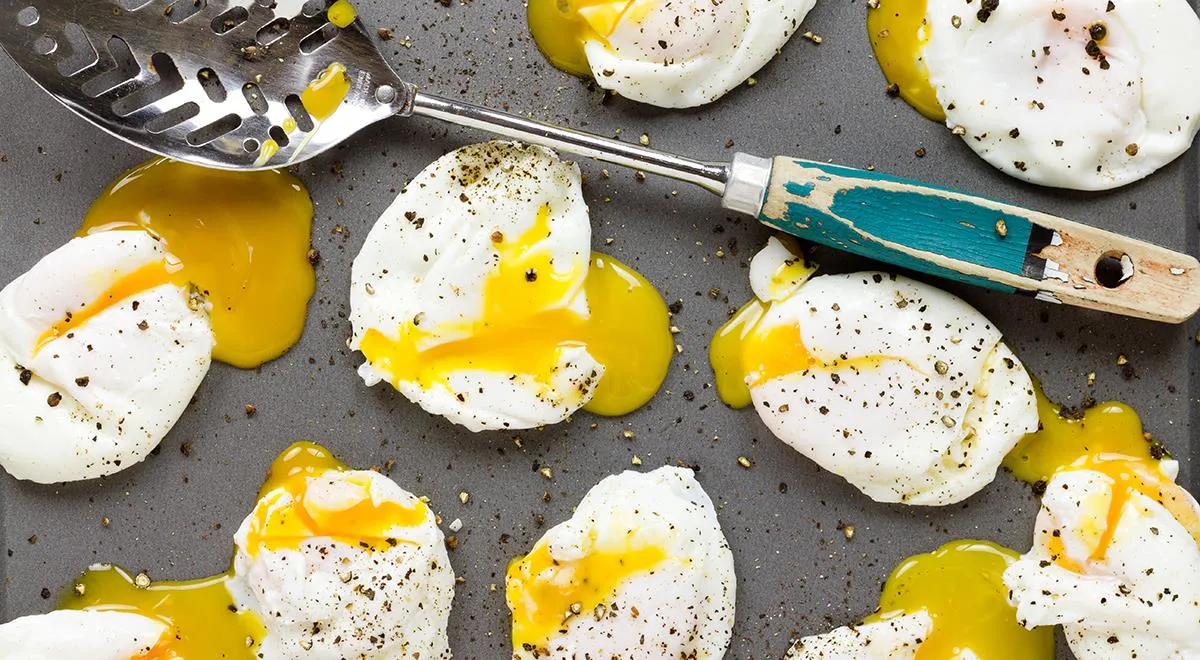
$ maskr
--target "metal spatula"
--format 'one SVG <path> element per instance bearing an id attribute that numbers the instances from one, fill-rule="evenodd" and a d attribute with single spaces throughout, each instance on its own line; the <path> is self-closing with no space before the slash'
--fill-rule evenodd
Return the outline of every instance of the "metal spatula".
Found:
<path id="1" fill-rule="evenodd" d="M 729 164 L 702 162 L 422 93 L 395 74 L 345 0 L 0 0 L 0 44 L 39 85 L 81 116 L 134 145 L 171 158 L 230 170 L 280 167 L 314 157 L 376 121 L 395 116 L 426 116 L 693 183 L 721 196 L 724 207 L 751 215 L 784 232 L 907 268 L 1045 300 L 1169 322 L 1184 322 L 1200 307 L 1200 264 L 1191 256 L 1031 210 L 877 173 L 786 157 L 769 159 L 738 153 Z M 329 116 L 315 116 L 302 97 L 312 83 L 338 74 L 345 94 Z"/>

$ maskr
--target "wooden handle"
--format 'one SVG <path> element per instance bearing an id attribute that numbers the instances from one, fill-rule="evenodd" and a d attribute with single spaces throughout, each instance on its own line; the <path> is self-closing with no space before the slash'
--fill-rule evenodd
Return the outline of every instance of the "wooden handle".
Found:
<path id="1" fill-rule="evenodd" d="M 773 162 L 769 186 L 759 220 L 781 231 L 894 265 L 994 289 L 1027 294 L 1043 300 L 1166 322 L 1182 323 L 1200 309 L 1200 263 L 1189 255 L 1050 215 L 967 194 L 868 171 L 778 156 Z"/>

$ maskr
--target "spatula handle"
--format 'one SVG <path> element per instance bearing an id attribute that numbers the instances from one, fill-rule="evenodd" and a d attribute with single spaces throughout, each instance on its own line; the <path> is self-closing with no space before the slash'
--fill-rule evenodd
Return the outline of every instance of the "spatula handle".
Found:
<path id="1" fill-rule="evenodd" d="M 758 220 L 782 231 L 810 240 L 913 270 L 1009 292 L 1025 292 L 1040 299 L 1177 324 L 1188 319 L 1200 308 L 1200 263 L 1191 256 L 1117 234 L 1004 203 L 873 172 L 779 156 L 772 161 L 767 193 Z"/>

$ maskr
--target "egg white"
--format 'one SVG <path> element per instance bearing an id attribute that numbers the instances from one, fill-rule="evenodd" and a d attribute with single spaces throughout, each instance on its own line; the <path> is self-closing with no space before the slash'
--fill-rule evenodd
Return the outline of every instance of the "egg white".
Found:
<path id="1" fill-rule="evenodd" d="M 537 248 L 552 253 L 557 272 L 574 272 L 561 305 L 585 315 L 589 312 L 583 288 L 590 257 L 591 228 L 577 165 L 559 160 L 552 150 L 500 141 L 459 148 L 434 162 L 414 178 L 375 224 L 353 264 L 350 317 L 354 330 L 349 346 L 357 351 L 367 330 L 374 329 L 394 339 L 401 324 L 419 316 L 422 329 L 478 321 L 483 313 L 483 281 L 495 269 L 498 255 L 491 235 L 520 236 L 534 224 L 540 208 L 549 205 L 551 234 L 535 243 Z M 439 383 L 427 388 L 412 380 L 395 383 L 400 393 L 429 411 L 472 430 L 529 428 L 560 422 L 587 403 L 605 368 L 581 346 L 563 348 L 548 387 L 531 374 L 498 373 L 480 369 L 463 369 L 442 375 L 450 387 Z M 368 386 L 395 378 L 368 360 L 358 371 Z M 458 333 L 441 333 L 421 348 L 460 338 Z"/>
<path id="2" fill-rule="evenodd" d="M 85 657 L 89 660 L 132 660 L 143 655 L 153 648 L 168 631 L 165 623 L 138 614 L 119 612 L 61 610 L 42 615 L 26 616 L 0 625 L 0 660 L 56 660 Z"/>
<path id="3" fill-rule="evenodd" d="M 844 626 L 827 633 L 802 638 L 791 647 L 783 660 L 914 660 L 923 642 L 932 631 L 933 621 L 926 611 L 920 611 L 880 621 L 853 626 Z"/>
<path id="4" fill-rule="evenodd" d="M 817 0 L 636 0 L 617 24 L 614 32 L 604 40 L 587 40 L 584 45 L 589 64 L 599 85 L 632 100 L 669 108 L 695 107 L 714 101 L 739 85 L 770 61 L 796 30 Z"/>
<path id="5" fill-rule="evenodd" d="M 570 561 L 585 557 L 595 548 L 619 546 L 632 538 L 663 546 L 669 558 L 653 571 L 626 577 L 606 604 L 607 616 L 597 617 L 588 611 L 565 622 L 566 633 L 554 637 L 543 651 L 514 648 L 514 659 L 636 658 L 640 657 L 721 659 L 729 647 L 735 614 L 736 581 L 732 554 L 719 525 L 712 503 L 689 469 L 663 467 L 648 473 L 626 472 L 604 478 L 586 494 L 570 519 L 550 529 L 542 539 L 555 561 Z"/>
<path id="6" fill-rule="evenodd" d="M 811 368 L 772 378 L 750 388 L 756 411 L 772 433 L 826 469 L 838 474 L 876 501 L 941 506 L 964 500 L 991 482 L 1003 458 L 1026 433 L 1037 429 L 1036 401 L 1031 379 L 1018 359 L 1001 340 L 1001 334 L 982 314 L 951 294 L 907 278 L 877 271 L 812 277 L 773 303 L 754 332 L 762 334 L 782 325 L 798 326 L 805 349 L 819 362 Z M 757 267 L 754 291 L 769 292 L 773 285 L 765 279 L 776 269 Z M 856 358 L 869 358 L 869 364 L 853 363 Z M 749 374 L 746 382 L 753 384 L 758 374 Z M 775 250 L 775 260 L 790 253 Z"/>
<path id="7" fill-rule="evenodd" d="M 1193 50 L 1200 39 L 1200 19 L 1186 0 L 1114 0 L 1111 12 L 1107 0 L 1002 0 L 983 22 L 978 16 L 981 3 L 964 0 L 929 0 L 927 5 L 928 41 L 924 47 L 924 61 L 950 127 L 961 127 L 963 140 L 989 163 L 1014 177 L 1042 185 L 1085 190 L 1109 189 L 1143 178 L 1187 151 L 1200 124 L 1200 64 Z M 1086 52 L 1091 25 L 1103 23 L 1108 34 L 1098 43 L 1105 62 Z"/>
<path id="8" fill-rule="evenodd" d="M 1106 530 L 1113 483 L 1110 476 L 1093 470 L 1073 469 L 1057 473 L 1048 483 L 1036 523 L 1032 549 L 1006 570 L 1003 578 L 1020 621 L 1027 627 L 1061 624 L 1073 654 L 1081 660 L 1116 658 L 1153 658 L 1157 660 L 1182 660 L 1200 657 L 1200 638 L 1196 633 L 1200 624 L 1200 547 L 1190 533 L 1164 506 L 1135 492 L 1126 503 L 1103 559 L 1089 560 L 1100 534 Z M 1053 534 L 1061 538 L 1066 556 L 1086 570 L 1080 575 L 1054 562 L 1049 545 Z M 1188 495 L 1185 505 L 1200 513 L 1200 506 Z M 1174 475 L 1174 465 L 1168 465 L 1169 474 Z"/>
<path id="9" fill-rule="evenodd" d="M 69 313 L 93 302 L 121 277 L 145 265 L 171 258 L 161 244 L 143 232 L 109 232 L 71 240 L 0 291 L 0 464 L 15 477 L 45 483 L 88 479 L 112 474 L 143 460 L 179 419 L 209 368 L 214 341 L 206 310 L 201 300 L 174 284 L 162 284 L 117 303 L 37 351 L 39 337 Z M 63 397 L 57 407 L 48 404 L 55 392 Z M 32 372 L 27 385 L 22 383 L 22 369 Z"/>
<path id="10" fill-rule="evenodd" d="M 261 646 L 263 657 L 278 659 L 333 660 L 356 657 L 362 660 L 391 660 L 397 658 L 448 659 L 447 622 L 453 597 L 455 577 L 442 537 L 432 512 L 416 527 L 394 526 L 387 533 L 398 541 L 394 546 L 372 550 L 321 536 L 300 541 L 299 549 L 251 547 L 249 539 L 255 509 L 235 533 L 234 577 L 229 587 L 239 606 L 253 611 L 268 630 Z M 407 507 L 417 506 L 418 498 L 382 475 L 372 471 L 348 471 L 307 478 L 305 501 L 331 508 L 362 491 L 349 482 L 369 479 L 370 497 L 375 503 L 395 502 Z M 281 497 L 263 496 L 256 507 L 285 508 L 293 499 L 284 492 Z"/>

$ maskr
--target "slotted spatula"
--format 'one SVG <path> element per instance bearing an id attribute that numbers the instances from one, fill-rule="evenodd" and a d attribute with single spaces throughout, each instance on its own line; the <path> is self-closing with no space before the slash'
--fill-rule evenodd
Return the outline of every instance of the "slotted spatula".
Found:
<path id="1" fill-rule="evenodd" d="M 1024 293 L 1044 300 L 1169 322 L 1184 322 L 1200 307 L 1200 264 L 1191 256 L 1039 212 L 878 173 L 787 157 L 764 158 L 738 153 L 729 164 L 702 162 L 419 92 L 391 69 L 345 0 L 0 0 L 0 44 L 37 83 L 75 112 L 121 139 L 164 156 L 216 168 L 249 170 L 284 166 L 314 157 L 375 122 L 391 117 L 425 116 L 693 183 L 721 196 L 723 207 L 750 215 L 780 231 L 903 267 L 1003 291 Z M 302 98 L 306 88 L 337 64 L 345 67 L 345 95 L 330 116 L 314 116 Z"/>

